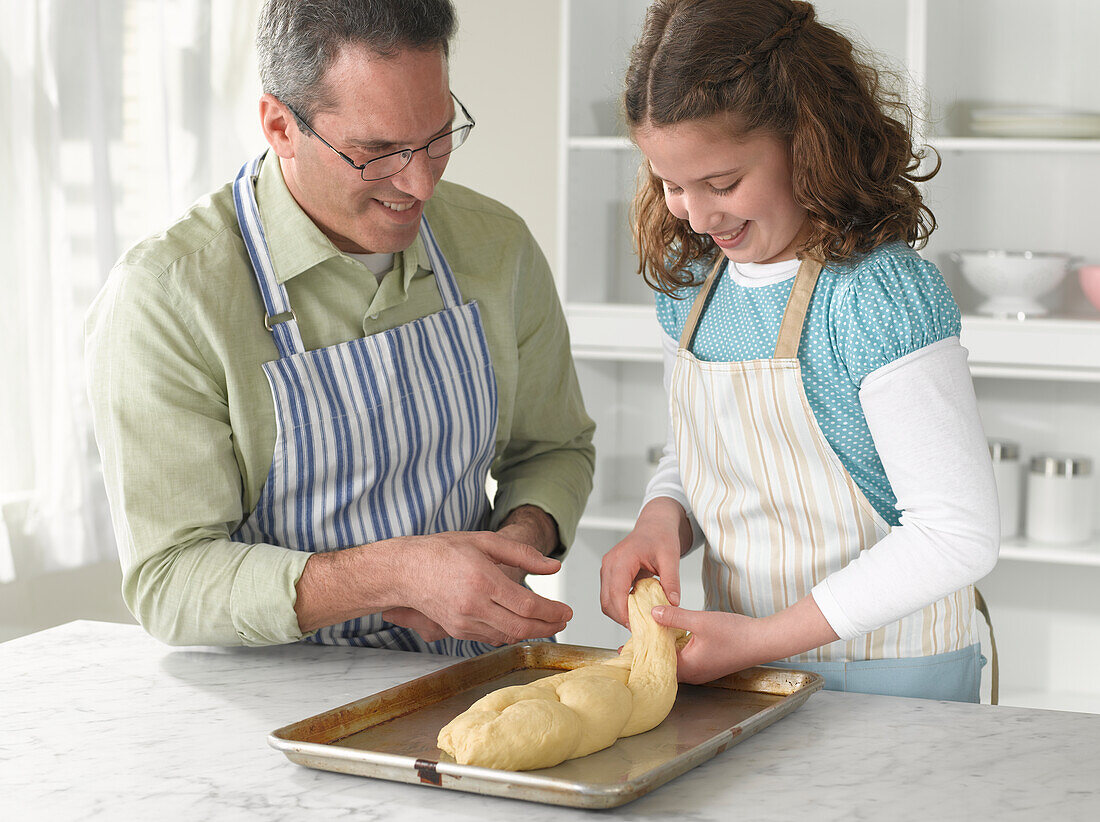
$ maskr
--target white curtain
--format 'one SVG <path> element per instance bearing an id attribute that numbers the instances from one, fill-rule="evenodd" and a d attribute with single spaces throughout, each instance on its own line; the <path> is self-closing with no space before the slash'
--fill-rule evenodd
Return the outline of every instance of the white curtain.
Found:
<path id="1" fill-rule="evenodd" d="M 258 85 L 252 43 L 258 0 L 95 0 L 0 0 L 0 245 L 5 251 L 0 269 L 0 582 L 113 558 L 114 544 L 88 408 L 83 368 L 83 316 L 119 253 L 140 237 L 163 228 L 199 196 L 230 179 L 240 164 L 264 147 L 257 116 Z"/>

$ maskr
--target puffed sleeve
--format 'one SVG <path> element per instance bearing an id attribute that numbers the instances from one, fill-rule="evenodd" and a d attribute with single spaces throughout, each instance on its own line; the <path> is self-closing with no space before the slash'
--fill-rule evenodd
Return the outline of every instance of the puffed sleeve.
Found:
<path id="1" fill-rule="evenodd" d="M 916 252 L 901 244 L 892 244 L 877 250 L 846 271 L 838 273 L 838 282 L 829 308 L 832 342 L 853 383 L 859 386 L 867 375 L 915 351 L 960 333 L 960 312 L 942 275 L 935 265 L 921 258 Z"/>
<path id="2" fill-rule="evenodd" d="M 674 340 L 679 340 L 684 320 L 677 308 L 684 302 L 678 301 L 665 294 L 657 292 L 655 298 L 656 315 L 660 325 L 666 335 Z"/>
<path id="3" fill-rule="evenodd" d="M 710 269 L 704 270 L 697 262 L 691 265 L 692 283 L 681 287 L 668 294 L 661 292 L 654 292 L 656 312 L 659 323 L 664 332 L 675 341 L 679 340 L 683 328 L 690 313 L 699 289 L 706 280 Z"/>

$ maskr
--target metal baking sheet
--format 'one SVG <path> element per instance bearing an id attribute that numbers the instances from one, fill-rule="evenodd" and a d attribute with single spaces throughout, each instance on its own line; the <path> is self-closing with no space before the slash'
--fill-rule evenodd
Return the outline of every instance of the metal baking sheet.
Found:
<path id="1" fill-rule="evenodd" d="M 519 772 L 461 765 L 435 747 L 439 730 L 481 696 L 500 687 L 527 683 L 551 674 L 612 658 L 615 651 L 563 644 L 532 642 L 508 646 L 273 731 L 268 742 L 297 764 L 320 769 L 435 787 L 574 807 L 595 808 L 615 807 L 638 798 L 789 714 L 824 685 L 822 677 L 813 673 L 754 667 L 701 686 L 680 684 L 673 710 L 662 724 L 648 732 L 620 740 L 605 750 L 546 769 Z"/>

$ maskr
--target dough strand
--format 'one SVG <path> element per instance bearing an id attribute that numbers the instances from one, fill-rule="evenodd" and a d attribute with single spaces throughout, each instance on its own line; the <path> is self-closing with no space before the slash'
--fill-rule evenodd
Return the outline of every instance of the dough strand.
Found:
<path id="1" fill-rule="evenodd" d="M 440 731 L 436 744 L 459 763 L 509 770 L 527 770 L 550 767 L 568 759 L 587 755 L 613 745 L 618 738 L 635 735 L 658 726 L 671 711 L 677 692 L 676 651 L 686 640 L 686 633 L 658 625 L 651 616 L 652 607 L 668 603 L 658 579 L 639 579 L 628 599 L 631 636 L 618 658 L 546 677 L 529 684 L 501 688 L 482 697 Z"/>

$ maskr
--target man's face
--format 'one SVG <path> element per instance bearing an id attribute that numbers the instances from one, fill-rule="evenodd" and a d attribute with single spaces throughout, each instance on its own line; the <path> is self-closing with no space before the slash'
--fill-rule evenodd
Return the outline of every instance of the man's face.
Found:
<path id="1" fill-rule="evenodd" d="M 358 164 L 404 148 L 416 149 L 450 130 L 455 108 L 450 94 L 446 59 L 440 50 L 405 50 L 385 59 L 359 46 L 344 46 L 325 79 L 336 105 L 317 114 L 309 125 L 322 137 Z M 295 200 L 340 250 L 356 253 L 382 253 L 402 251 L 414 242 L 424 207 L 444 171 L 449 157 L 430 159 L 420 150 L 400 173 L 382 180 L 364 182 L 359 173 L 314 136 L 292 124 L 288 130 L 294 156 L 282 158 L 283 175 Z"/>

